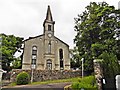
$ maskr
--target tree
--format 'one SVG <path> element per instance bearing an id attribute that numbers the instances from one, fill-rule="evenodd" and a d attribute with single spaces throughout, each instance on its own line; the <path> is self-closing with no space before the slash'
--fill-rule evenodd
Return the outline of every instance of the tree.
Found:
<path id="1" fill-rule="evenodd" d="M 80 68 L 81 64 L 80 62 L 80 58 L 76 48 L 72 49 L 70 51 L 70 56 L 71 64 L 71 68 L 76 69 L 76 68 Z"/>
<path id="2" fill-rule="evenodd" d="M 11 67 L 15 69 L 21 69 L 22 67 L 22 61 L 20 57 L 16 58 L 14 58 L 14 60 L 10 63 L 12 64 Z"/>
<path id="3" fill-rule="evenodd" d="M 119 70 L 120 72 L 120 67 L 118 61 L 117 60 L 117 56 L 112 53 L 103 52 L 99 57 L 99 58 L 103 59 L 103 64 L 102 62 L 103 69 L 103 73 L 105 77 L 109 78 L 114 77 L 118 74 L 120 74 Z"/>
<path id="4" fill-rule="evenodd" d="M 1 39 L 2 37 L 1 42 L 2 42 L 1 45 L 0 49 L 2 56 L 1 54 L 2 58 L 1 56 L 2 62 L 2 66 L 3 70 L 7 70 L 7 71 L 11 70 L 10 63 L 13 61 L 17 60 L 14 56 L 14 55 L 17 50 L 18 52 L 20 48 L 22 43 L 23 38 L 17 37 L 13 35 L 0 34 Z"/>
<path id="5" fill-rule="evenodd" d="M 101 58 L 99 56 L 103 54 L 104 52 L 109 53 L 113 53 L 115 55 L 120 56 L 119 42 L 120 42 L 118 38 L 120 35 L 120 10 L 116 10 L 114 6 L 110 6 L 105 2 L 99 3 L 91 2 L 90 5 L 87 6 L 85 11 L 81 14 L 80 13 L 76 19 L 75 17 L 75 31 L 77 32 L 77 36 L 76 34 L 74 41 L 78 49 L 79 55 L 82 59 L 82 56 L 85 60 L 85 70 L 88 71 L 92 72 L 93 70 L 93 59 L 97 58 Z M 118 61 L 118 58 L 117 59 Z"/>

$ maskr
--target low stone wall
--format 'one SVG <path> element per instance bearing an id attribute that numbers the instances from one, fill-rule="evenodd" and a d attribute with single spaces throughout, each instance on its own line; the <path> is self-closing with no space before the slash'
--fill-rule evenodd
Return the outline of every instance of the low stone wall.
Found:
<path id="1" fill-rule="evenodd" d="M 66 70 L 65 71 L 55 70 L 51 70 L 53 71 L 47 70 L 34 70 L 33 73 L 34 71 L 33 76 L 33 80 L 34 82 L 39 81 L 52 80 L 63 79 L 75 77 L 81 76 L 81 71 L 76 71 L 68 70 L 70 71 Z M 13 82 L 15 82 L 16 78 L 16 77 L 20 72 L 24 71 L 27 72 L 31 77 L 31 70 L 26 70 L 18 69 L 14 69 L 13 71 L 12 69 L 11 80 Z"/>

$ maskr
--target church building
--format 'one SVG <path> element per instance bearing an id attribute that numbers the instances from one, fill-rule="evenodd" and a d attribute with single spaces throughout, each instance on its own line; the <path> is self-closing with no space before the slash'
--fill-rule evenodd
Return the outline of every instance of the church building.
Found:
<path id="1" fill-rule="evenodd" d="M 24 42 L 23 57 L 22 65 L 22 69 L 27 70 L 31 70 L 29 69 L 33 68 L 37 70 L 70 70 L 70 64 L 69 49 L 69 45 L 64 42 L 56 37 L 54 35 L 54 30 L 55 32 L 54 27 L 55 21 L 53 21 L 52 14 L 50 8 L 50 6 L 48 6 L 46 17 L 46 18 L 43 23 L 43 25 L 44 33 L 41 35 L 34 37 L 30 37 L 30 38 L 25 40 Z"/>

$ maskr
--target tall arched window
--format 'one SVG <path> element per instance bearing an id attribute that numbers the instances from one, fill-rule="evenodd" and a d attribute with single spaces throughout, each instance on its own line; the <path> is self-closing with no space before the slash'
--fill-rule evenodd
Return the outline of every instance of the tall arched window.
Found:
<path id="1" fill-rule="evenodd" d="M 63 69 L 64 68 L 63 57 L 63 49 L 59 49 L 59 53 L 60 65 L 60 69 Z"/>
<path id="2" fill-rule="evenodd" d="M 48 46 L 48 53 L 51 53 L 51 41 L 49 41 Z"/>
<path id="3" fill-rule="evenodd" d="M 52 61 L 49 59 L 48 58 L 46 65 L 47 63 L 46 68 L 47 66 L 47 70 L 52 70 Z"/>
<path id="4" fill-rule="evenodd" d="M 37 53 L 37 46 L 33 46 L 32 49 L 32 60 L 31 64 L 34 65 L 36 65 Z"/>

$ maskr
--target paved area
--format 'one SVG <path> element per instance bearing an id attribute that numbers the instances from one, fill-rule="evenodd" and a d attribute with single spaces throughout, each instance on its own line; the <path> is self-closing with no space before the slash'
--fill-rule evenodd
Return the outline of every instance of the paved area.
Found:
<path id="1" fill-rule="evenodd" d="M 64 88 L 66 85 L 70 85 L 72 83 L 55 83 L 53 84 L 49 84 L 35 85 L 25 85 L 12 87 L 12 88 L 5 87 L 1 90 L 64 90 Z"/>

